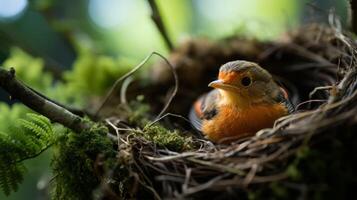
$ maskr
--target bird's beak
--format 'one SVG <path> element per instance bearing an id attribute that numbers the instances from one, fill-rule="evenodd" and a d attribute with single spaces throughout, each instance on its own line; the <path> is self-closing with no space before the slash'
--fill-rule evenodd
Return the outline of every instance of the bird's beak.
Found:
<path id="1" fill-rule="evenodd" d="M 232 90 L 230 91 L 234 90 L 234 91 L 238 89 L 238 88 L 234 86 L 224 82 L 224 81 L 217 79 L 219 80 L 212 81 L 211 84 L 210 82 L 208 86 L 211 87 L 219 89 L 228 90 Z"/>
<path id="2" fill-rule="evenodd" d="M 223 81 L 221 80 L 216 80 L 211 82 L 207 85 L 210 87 L 217 88 L 219 88 L 225 85 Z"/>

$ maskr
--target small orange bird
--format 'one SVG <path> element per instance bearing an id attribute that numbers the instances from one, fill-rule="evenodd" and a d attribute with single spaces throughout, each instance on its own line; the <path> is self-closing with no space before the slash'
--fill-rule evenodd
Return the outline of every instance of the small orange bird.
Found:
<path id="1" fill-rule="evenodd" d="M 288 99 L 286 91 L 283 88 L 279 87 L 268 72 L 255 63 L 246 61 L 234 61 L 224 64 L 219 71 L 218 79 L 212 82 L 207 86 L 215 88 L 215 89 L 206 94 L 201 96 L 194 104 L 189 115 L 190 120 L 194 127 L 203 132 L 206 137 L 215 142 L 225 142 L 230 141 L 254 134 L 260 129 L 272 127 L 276 119 L 293 112 L 294 108 Z"/>

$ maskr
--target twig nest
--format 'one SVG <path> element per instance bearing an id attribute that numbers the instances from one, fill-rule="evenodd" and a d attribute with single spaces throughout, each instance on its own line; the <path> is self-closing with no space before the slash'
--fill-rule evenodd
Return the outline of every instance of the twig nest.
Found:
<path id="1" fill-rule="evenodd" d="M 287 34 L 279 40 L 271 42 L 261 42 L 233 37 L 225 40 L 212 42 L 205 39 L 193 39 L 185 42 L 170 55 L 169 59 L 176 69 L 180 78 L 180 90 L 170 108 L 179 108 L 176 113 L 186 116 L 195 98 L 207 90 L 207 83 L 216 77 L 217 71 L 221 64 L 234 60 L 250 60 L 258 63 L 272 73 L 282 84 L 288 88 L 297 109 L 295 113 L 277 120 L 274 127 L 259 131 L 255 136 L 239 140 L 228 145 L 222 144 L 214 144 L 197 134 L 179 134 L 175 131 L 175 139 L 190 136 L 188 148 L 184 148 L 179 151 L 166 148 L 146 138 L 130 137 L 121 137 L 127 153 L 132 154 L 133 164 L 127 167 L 137 185 L 134 187 L 126 186 L 140 197 L 147 195 L 166 198 L 243 198 L 259 199 L 268 197 L 290 199 L 296 197 L 309 198 L 318 196 L 337 198 L 354 191 L 351 187 L 355 182 L 352 177 L 356 177 L 355 163 L 357 163 L 355 156 L 346 156 L 356 151 L 357 101 L 357 45 L 349 36 L 334 28 L 312 25 L 298 29 Z M 160 61 L 154 65 L 152 79 L 156 86 L 172 84 L 171 74 Z M 188 131 L 194 131 L 183 124 L 188 123 L 183 121 L 181 129 Z M 180 120 L 170 120 L 168 125 L 178 125 Z M 154 97 L 158 98 L 164 97 L 167 92 L 163 91 Z M 332 191 L 336 186 L 340 189 L 335 196 Z M 151 102 L 163 104 L 159 100 Z M 148 92 L 151 86 L 143 89 Z M 325 187 L 325 190 L 316 189 Z"/>

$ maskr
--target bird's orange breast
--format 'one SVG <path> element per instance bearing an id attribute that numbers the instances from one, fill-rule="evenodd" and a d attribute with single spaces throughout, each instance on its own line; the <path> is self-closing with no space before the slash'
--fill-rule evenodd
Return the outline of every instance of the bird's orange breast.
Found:
<path id="1" fill-rule="evenodd" d="M 224 140 L 229 141 L 229 139 L 235 139 L 246 136 L 251 135 L 255 133 L 259 130 L 264 128 L 268 128 L 273 126 L 275 120 L 288 113 L 287 109 L 284 105 L 279 103 L 280 104 L 268 105 L 261 105 L 251 106 L 244 109 L 239 109 L 231 105 L 226 105 L 219 107 L 219 111 L 217 115 L 213 118 L 209 120 L 204 120 L 202 126 L 202 130 L 205 135 L 210 139 L 217 142 Z"/>

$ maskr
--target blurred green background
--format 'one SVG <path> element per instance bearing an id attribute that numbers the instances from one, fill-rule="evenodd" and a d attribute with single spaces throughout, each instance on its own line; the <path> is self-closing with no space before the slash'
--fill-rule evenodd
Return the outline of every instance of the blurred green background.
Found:
<path id="1" fill-rule="evenodd" d="M 115 71 L 123 62 L 128 66 L 133 66 L 154 50 L 165 55 L 169 53 L 159 33 L 150 17 L 150 8 L 146 0 L 0 0 L 0 64 L 9 67 L 17 67 L 21 66 L 20 75 L 23 80 L 47 95 L 66 102 L 81 102 L 67 97 L 72 96 L 71 89 L 67 91 L 66 95 L 58 96 L 55 91 L 47 91 L 45 86 L 53 84 L 54 80 L 60 79 L 72 80 L 69 74 L 63 79 L 63 72 L 71 69 L 76 66 L 91 65 L 92 71 L 104 69 L 111 72 Z M 349 21 L 347 0 L 221 0 L 156 0 L 160 10 L 170 38 L 177 45 L 186 38 L 195 37 L 202 37 L 217 39 L 233 35 L 240 35 L 265 40 L 274 39 L 285 31 L 304 23 L 314 22 L 329 23 L 328 16 L 334 16 L 340 21 L 342 26 L 348 26 Z M 8 197 L 0 193 L 0 199 L 48 199 L 47 186 L 52 176 L 49 168 L 51 151 L 47 151 L 37 158 L 26 163 L 29 169 L 24 182 L 17 192 Z M 5 122 L 23 116 L 28 110 L 17 104 L 11 107 L 1 102 L 0 109 L 0 131 L 6 131 Z M 78 88 L 99 88 L 96 86 L 88 86 L 91 80 L 73 84 Z M 44 69 L 50 72 L 54 79 L 44 76 L 39 77 L 39 70 Z M 0 101 L 8 102 L 7 94 L 0 92 Z M 105 72 L 97 80 L 106 79 Z M 85 73 L 78 70 L 72 73 Z"/>

